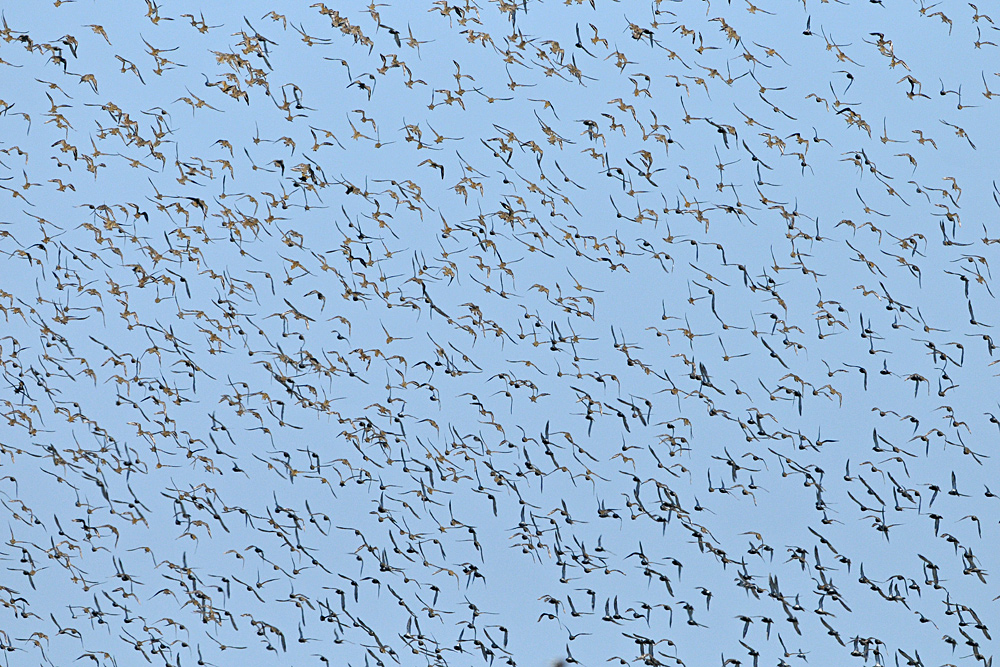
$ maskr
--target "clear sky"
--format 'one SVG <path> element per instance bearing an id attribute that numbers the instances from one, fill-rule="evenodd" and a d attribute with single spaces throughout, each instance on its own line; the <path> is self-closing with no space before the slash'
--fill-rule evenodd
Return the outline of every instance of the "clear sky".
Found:
<path id="1" fill-rule="evenodd" d="M 0 651 L 6 664 L 413 665 L 689 664 L 929 665 L 990 663 L 996 616 L 997 466 L 996 299 L 991 267 L 1000 236 L 993 101 L 1000 88 L 992 8 L 957 2 L 673 2 L 291 3 L 112 2 L 7 3 L 0 34 L 0 365 L 0 493 L 10 534 L 2 539 Z"/>

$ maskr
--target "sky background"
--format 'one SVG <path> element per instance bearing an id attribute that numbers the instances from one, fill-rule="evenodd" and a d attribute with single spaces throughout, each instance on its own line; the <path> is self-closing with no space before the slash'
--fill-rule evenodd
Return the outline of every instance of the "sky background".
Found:
<path id="1" fill-rule="evenodd" d="M 993 90 L 1000 91 L 994 20 L 967 3 L 859 2 L 589 2 L 320 4 L 79 2 L 4 6 L 0 51 L 0 307 L 1 361 L 0 494 L 6 514 L 0 633 L 5 664 L 353 664 L 720 664 L 972 664 L 990 661 L 996 620 L 997 466 L 994 245 L 999 239 Z"/>

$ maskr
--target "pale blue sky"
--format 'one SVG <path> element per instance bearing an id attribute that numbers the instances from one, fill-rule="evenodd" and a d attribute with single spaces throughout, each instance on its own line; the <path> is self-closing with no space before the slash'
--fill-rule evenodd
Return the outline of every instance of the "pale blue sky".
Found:
<path id="1" fill-rule="evenodd" d="M 1000 91 L 993 20 L 965 3 L 859 2 L 590 2 L 321 4 L 80 2 L 5 6 L 0 129 L 3 372 L 0 483 L 11 538 L 4 540 L 7 664 L 231 664 L 391 664 L 548 664 L 568 657 L 590 667 L 621 659 L 662 664 L 799 664 L 907 664 L 973 664 L 992 655 L 996 518 L 995 410 L 993 240 L 999 238 L 992 90 Z"/>

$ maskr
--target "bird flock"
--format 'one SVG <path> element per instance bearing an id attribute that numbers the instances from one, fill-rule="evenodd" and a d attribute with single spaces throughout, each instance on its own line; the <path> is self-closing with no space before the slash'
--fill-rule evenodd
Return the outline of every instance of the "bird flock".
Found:
<path id="1" fill-rule="evenodd" d="M 1000 235 L 994 96 L 1000 95 L 997 23 L 972 3 L 898 0 L 687 0 L 467 0 L 216 5 L 181 1 L 120 3 L 59 0 L 6 6 L 0 29 L 0 498 L 7 523 L 0 538 L 0 658 L 4 665 L 427 665 L 827 665 L 991 665 L 997 610 L 998 472 L 997 308 L 990 267 Z"/>

